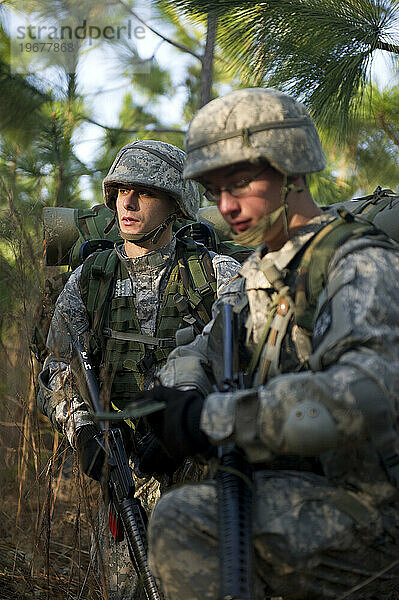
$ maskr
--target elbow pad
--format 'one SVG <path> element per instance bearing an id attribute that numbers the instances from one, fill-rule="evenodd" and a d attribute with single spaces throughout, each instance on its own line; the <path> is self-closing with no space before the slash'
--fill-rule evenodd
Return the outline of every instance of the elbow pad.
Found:
<path id="1" fill-rule="evenodd" d="M 312 400 L 307 400 L 299 403 L 291 410 L 283 426 L 283 444 L 284 452 L 288 454 L 295 454 L 303 456 L 317 456 L 326 451 L 334 448 L 338 445 L 339 439 L 338 429 L 331 415 L 326 407 L 322 404 Z"/>

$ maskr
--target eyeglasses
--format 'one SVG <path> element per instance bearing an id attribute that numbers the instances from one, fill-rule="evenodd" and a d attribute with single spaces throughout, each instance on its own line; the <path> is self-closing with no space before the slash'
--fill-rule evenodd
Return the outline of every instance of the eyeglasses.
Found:
<path id="1" fill-rule="evenodd" d="M 219 203 L 222 191 L 227 191 L 232 197 L 239 198 L 251 192 L 252 190 L 251 186 L 254 181 L 258 179 L 261 174 L 266 170 L 264 164 L 259 172 L 250 177 L 244 178 L 233 183 L 227 186 L 224 186 L 219 188 L 215 188 L 211 186 L 206 186 L 206 193 L 207 197 L 210 196 L 209 199 Z"/>

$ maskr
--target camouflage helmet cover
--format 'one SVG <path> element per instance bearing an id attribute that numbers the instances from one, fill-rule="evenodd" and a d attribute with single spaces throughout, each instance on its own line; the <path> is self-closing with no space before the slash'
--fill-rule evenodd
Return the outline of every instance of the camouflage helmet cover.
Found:
<path id="1" fill-rule="evenodd" d="M 175 199 L 180 209 L 185 216 L 192 219 L 196 219 L 200 201 L 198 185 L 192 181 L 183 180 L 183 168 L 185 157 L 185 152 L 175 146 L 165 142 L 150 140 L 139 140 L 123 147 L 118 153 L 108 173 L 103 182 L 103 189 L 104 201 L 108 208 L 116 210 L 117 186 L 124 185 L 129 188 L 138 185 L 153 188 L 169 195 Z"/>
<path id="2" fill-rule="evenodd" d="M 256 162 L 262 159 L 266 160 L 278 171 L 288 176 L 305 174 L 322 170 L 327 165 L 317 131 L 305 107 L 288 95 L 271 88 L 250 88 L 233 92 L 223 97 L 215 99 L 200 109 L 191 122 L 186 138 L 186 148 L 187 156 L 184 172 L 184 177 L 201 180 L 202 175 L 212 170 L 242 162 Z"/>

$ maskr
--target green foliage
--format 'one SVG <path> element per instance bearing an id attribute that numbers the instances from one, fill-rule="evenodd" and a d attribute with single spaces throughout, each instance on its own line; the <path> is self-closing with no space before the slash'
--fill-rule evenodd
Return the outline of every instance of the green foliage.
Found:
<path id="1" fill-rule="evenodd" d="M 138 73 L 135 78 L 136 85 L 139 90 L 146 95 L 152 98 L 169 94 L 173 92 L 173 90 L 170 72 L 161 68 L 153 59 L 148 73 Z"/>
<path id="2" fill-rule="evenodd" d="M 79 176 L 91 172 L 76 156 L 72 141 L 74 132 L 81 121 L 82 103 L 76 92 L 76 76 L 72 73 L 64 73 L 62 86 L 56 93 L 44 85 L 39 73 L 25 77 L 11 72 L 9 64 L 9 39 L 2 28 L 0 34 L 0 81 L 2 88 L 0 99 L 0 327 L 0 341 L 6 332 L 14 331 L 16 322 L 28 328 L 27 324 L 32 322 L 32 313 L 40 296 L 40 289 L 45 275 L 41 259 L 42 243 L 41 213 L 44 205 L 82 206 L 79 188 Z M 25 350 L 29 331 L 20 340 Z"/>
<path id="3" fill-rule="evenodd" d="M 374 190 L 378 185 L 399 189 L 399 171 L 397 167 L 399 160 L 399 86 L 394 87 L 389 90 L 379 91 L 374 85 L 368 85 L 365 90 L 363 96 L 365 100 L 361 113 L 351 119 L 350 131 L 345 144 L 335 138 L 331 129 L 320 128 L 321 138 L 329 160 L 329 170 L 337 175 L 337 181 L 350 183 L 353 193 L 363 192 L 368 193 Z"/>
<path id="4" fill-rule="evenodd" d="M 219 14 L 217 43 L 213 68 L 213 97 L 247 85 L 273 85 L 289 92 L 306 102 L 318 122 L 328 158 L 328 169 L 310 179 L 311 189 L 318 201 L 326 204 L 349 198 L 359 190 L 370 191 L 378 184 L 390 187 L 398 186 L 399 108 L 398 87 L 381 92 L 368 83 L 368 68 L 377 47 L 395 40 L 390 29 L 399 4 L 382 0 L 350 0 L 342 4 L 332 0 L 271 0 L 267 2 L 191 0 L 156 0 L 151 26 L 158 30 L 160 41 L 151 58 L 141 59 L 134 44 L 122 41 L 115 47 L 120 72 L 128 81 L 115 128 L 101 123 L 103 134 L 98 154 L 90 165 L 78 158 L 73 139 L 81 124 L 92 121 L 88 101 L 79 94 L 79 64 L 88 49 L 83 43 L 68 64 L 59 67 L 59 85 L 51 88 L 38 73 L 27 77 L 10 73 L 9 40 L 4 30 L 0 28 L 0 82 L 3 92 L 0 98 L 0 301 L 3 319 L 12 319 L 26 308 L 22 294 L 37 293 L 43 273 L 40 267 L 41 235 L 40 215 L 43 206 L 83 206 L 79 182 L 82 176 L 90 175 L 94 202 L 102 202 L 101 183 L 119 149 L 135 139 L 159 139 L 184 147 L 184 130 L 198 108 L 208 9 Z M 119 3 L 117 9 L 91 0 L 84 5 L 79 0 L 25 0 L 23 10 L 34 11 L 37 18 L 63 20 L 78 24 L 84 19 L 117 23 L 127 15 Z M 181 114 L 173 123 L 163 108 L 165 99 L 172 99 L 178 88 L 185 91 Z M 177 60 L 179 71 L 164 67 L 157 59 L 166 44 L 172 56 L 185 56 L 184 65 Z M 172 48 L 168 40 L 181 46 Z"/>
<path id="5" fill-rule="evenodd" d="M 378 47 L 391 51 L 393 68 L 397 70 L 399 46 L 395 45 L 395 21 L 398 17 L 399 3 L 382 0 L 353 0 L 338 3 L 334 0 L 270 0 L 256 3 L 245 0 L 220 0 L 216 3 L 209 0 L 161 0 L 161 6 L 172 5 L 196 23 L 203 24 L 209 10 L 216 11 L 219 16 L 216 65 L 223 64 L 221 71 L 233 84 L 233 88 L 253 86 L 276 87 L 305 102 L 318 125 L 328 161 L 328 168 L 321 174 L 314 175 L 310 178 L 312 194 L 323 204 L 346 200 L 359 192 L 370 192 L 378 185 L 394 187 L 399 185 L 397 168 L 399 152 L 398 90 L 394 88 L 380 92 L 369 80 L 369 68 Z M 194 92 L 187 103 L 185 115 L 187 120 L 194 109 L 198 90 L 192 84 L 198 80 L 199 65 L 194 64 L 189 70 L 186 83 Z M 232 79 L 232 74 L 236 75 L 239 81 Z"/>
<path id="6" fill-rule="evenodd" d="M 44 121 L 42 109 L 45 103 L 49 101 L 49 96 L 34 85 L 27 81 L 27 79 L 17 74 L 12 74 L 10 69 L 9 56 L 9 40 L 2 26 L 0 26 L 0 86 L 1 90 L 0 99 L 0 131 L 9 135 L 17 142 L 21 144 L 26 144 L 39 132 Z"/>
<path id="7" fill-rule="evenodd" d="M 191 49 L 198 51 L 201 47 L 204 38 L 206 17 L 199 17 L 194 24 L 192 19 L 184 18 L 181 10 L 178 10 L 178 3 L 165 0 L 161 0 L 157 3 L 160 10 L 159 18 L 163 24 L 168 23 L 173 29 L 173 39 L 178 42 Z"/>
<path id="8" fill-rule="evenodd" d="M 335 134 L 342 141 L 350 133 L 351 115 L 355 116 L 361 109 L 365 101 L 362 93 L 369 81 L 369 67 L 378 48 L 399 55 L 399 38 L 395 24 L 398 18 L 399 4 L 385 0 L 348 0 L 344 2 L 333 0 L 270 0 L 256 4 L 243 0 L 220 1 L 215 3 L 210 0 L 176 0 L 175 5 L 198 18 L 199 14 L 215 9 L 219 15 L 219 33 L 218 42 L 223 51 L 223 56 L 247 84 L 275 87 L 282 89 L 303 100 L 309 107 L 318 124 L 327 127 L 335 126 Z"/>
<path id="9" fill-rule="evenodd" d="M 326 206 L 351 199 L 357 189 L 355 176 L 347 177 L 343 180 L 333 174 L 329 169 L 320 173 L 312 174 L 309 178 L 308 184 L 312 195 L 316 202 L 322 206 Z"/>

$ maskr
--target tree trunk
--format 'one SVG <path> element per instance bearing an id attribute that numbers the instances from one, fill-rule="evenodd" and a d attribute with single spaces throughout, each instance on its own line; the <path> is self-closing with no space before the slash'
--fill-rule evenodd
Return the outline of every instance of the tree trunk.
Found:
<path id="1" fill-rule="evenodd" d="M 211 100 L 211 95 L 213 79 L 213 64 L 217 27 L 217 16 L 215 11 L 211 11 L 208 13 L 207 24 L 207 33 L 205 49 L 202 59 L 201 84 L 200 93 L 200 100 L 198 108 L 200 108 L 206 104 Z"/>

